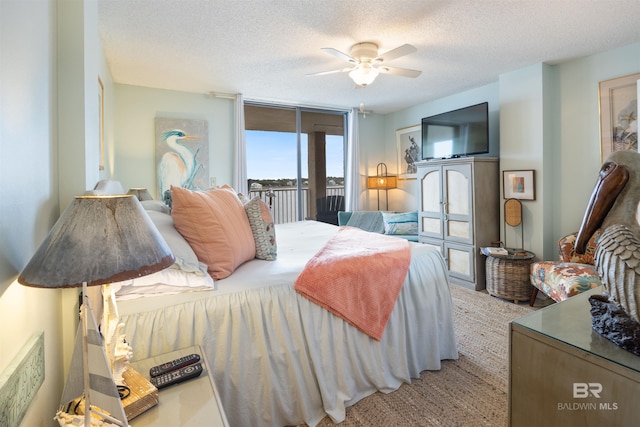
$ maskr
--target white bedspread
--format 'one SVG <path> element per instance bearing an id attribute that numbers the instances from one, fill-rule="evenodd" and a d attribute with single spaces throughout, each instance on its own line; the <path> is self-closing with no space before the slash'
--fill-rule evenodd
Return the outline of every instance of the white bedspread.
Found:
<path id="1" fill-rule="evenodd" d="M 324 244 L 336 230 L 335 226 L 313 221 L 277 225 L 278 259 L 274 262 L 254 260 L 244 264 L 228 278 L 217 282 L 217 290 L 122 301 L 118 304 L 124 331 L 137 359 L 151 356 L 196 344 L 206 353 L 230 426 L 280 426 L 304 423 L 314 426 L 328 414 L 336 423 L 345 420 L 345 408 L 376 391 L 389 392 L 419 376 L 420 371 L 440 369 L 440 360 L 458 358 L 453 326 L 452 305 L 445 265 L 440 253 L 423 245 L 412 243 L 412 262 L 402 290 L 381 341 L 377 342 L 339 318 L 301 296 L 292 288 L 295 279 L 306 263 Z"/>

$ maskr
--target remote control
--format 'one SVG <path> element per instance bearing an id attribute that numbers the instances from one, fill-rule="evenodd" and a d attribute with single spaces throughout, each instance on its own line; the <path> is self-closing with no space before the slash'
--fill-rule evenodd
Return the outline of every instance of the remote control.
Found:
<path id="1" fill-rule="evenodd" d="M 196 363 L 200 361 L 200 356 L 197 354 L 192 354 L 176 359 L 160 365 L 155 366 L 150 369 L 150 377 L 156 377 L 163 374 L 174 371 L 189 365 Z"/>
<path id="2" fill-rule="evenodd" d="M 198 376 L 202 373 L 203 369 L 201 363 L 197 363 L 192 365 L 187 366 L 175 371 L 170 372 L 156 377 L 151 378 L 151 382 L 155 387 L 159 389 L 175 384 L 179 383 Z"/>

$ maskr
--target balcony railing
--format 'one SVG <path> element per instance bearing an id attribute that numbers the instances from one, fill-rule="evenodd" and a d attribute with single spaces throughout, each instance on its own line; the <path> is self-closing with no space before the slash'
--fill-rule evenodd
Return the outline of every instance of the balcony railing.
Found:
<path id="1" fill-rule="evenodd" d="M 269 206 L 275 223 L 280 224 L 298 221 L 297 211 L 298 201 L 296 188 L 288 187 L 284 188 L 274 188 L 255 190 L 255 189 L 248 191 L 251 198 L 258 196 Z M 312 216 L 309 215 L 309 209 L 308 188 L 303 188 L 301 193 L 302 201 L 302 219 L 315 218 L 315 214 Z M 344 186 L 330 186 L 326 188 L 326 195 L 344 195 Z"/>

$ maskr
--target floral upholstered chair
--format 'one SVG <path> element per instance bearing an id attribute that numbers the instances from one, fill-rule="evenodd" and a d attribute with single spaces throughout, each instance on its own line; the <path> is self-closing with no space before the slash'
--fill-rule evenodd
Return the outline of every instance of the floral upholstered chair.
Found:
<path id="1" fill-rule="evenodd" d="M 577 232 L 561 238 L 558 242 L 560 261 L 541 261 L 531 264 L 530 271 L 530 277 L 531 283 L 534 287 L 530 302 L 532 307 L 539 290 L 556 302 L 560 302 L 570 297 L 601 285 L 601 279 L 594 264 L 594 255 L 598 239 L 601 231 L 597 230 L 588 241 L 585 253 L 581 255 L 575 253 L 574 248 Z"/>

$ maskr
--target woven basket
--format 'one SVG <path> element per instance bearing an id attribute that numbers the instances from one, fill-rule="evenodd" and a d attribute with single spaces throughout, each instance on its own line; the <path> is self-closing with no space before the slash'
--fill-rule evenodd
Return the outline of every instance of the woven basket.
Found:
<path id="1" fill-rule="evenodd" d="M 494 296 L 514 301 L 516 304 L 520 301 L 529 301 L 531 295 L 532 289 L 529 276 L 530 272 L 530 266 L 534 260 L 532 259 L 511 259 L 488 256 L 486 260 L 486 288 L 488 293 Z"/>

